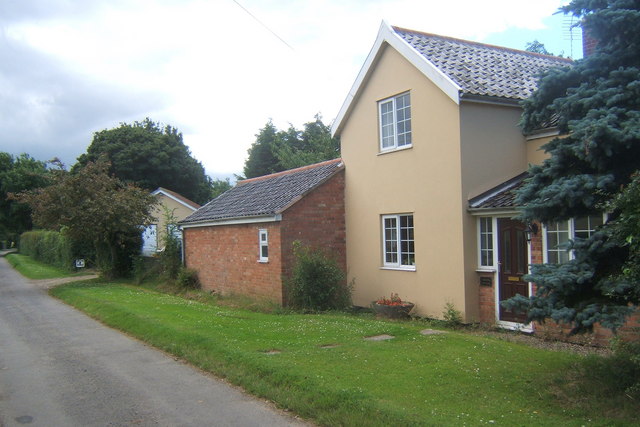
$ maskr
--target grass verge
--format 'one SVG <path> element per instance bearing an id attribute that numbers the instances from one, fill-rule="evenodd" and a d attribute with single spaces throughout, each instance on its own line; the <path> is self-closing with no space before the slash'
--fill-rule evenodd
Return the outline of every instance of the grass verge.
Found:
<path id="1" fill-rule="evenodd" d="M 9 254 L 5 257 L 10 264 L 25 277 L 36 280 L 43 279 L 51 279 L 76 276 L 87 274 L 86 272 L 76 273 L 53 266 L 37 261 L 28 256 L 14 253 L 13 254 Z"/>
<path id="2" fill-rule="evenodd" d="M 241 386 L 250 393 L 276 402 L 280 407 L 291 410 L 322 425 L 352 426 L 371 425 L 566 425 L 626 425 L 628 420 L 615 414 L 604 416 L 595 410 L 564 407 L 552 390 L 556 389 L 559 376 L 580 360 L 580 356 L 533 348 L 496 339 L 450 331 L 444 334 L 423 336 L 419 332 L 426 327 L 422 322 L 392 322 L 376 320 L 371 317 L 340 314 L 269 314 L 209 304 L 121 284 L 87 282 L 70 284 L 53 289 L 52 294 L 112 327 L 122 330 L 172 354 Z M 386 341 L 365 341 L 363 337 L 388 334 L 396 338 Z"/>

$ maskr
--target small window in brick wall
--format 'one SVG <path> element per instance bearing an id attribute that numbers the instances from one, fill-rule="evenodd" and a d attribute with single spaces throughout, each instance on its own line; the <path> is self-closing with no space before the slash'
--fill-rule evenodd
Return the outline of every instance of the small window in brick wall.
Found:
<path id="1" fill-rule="evenodd" d="M 268 262 L 268 233 L 266 229 L 259 229 L 259 262 Z"/>

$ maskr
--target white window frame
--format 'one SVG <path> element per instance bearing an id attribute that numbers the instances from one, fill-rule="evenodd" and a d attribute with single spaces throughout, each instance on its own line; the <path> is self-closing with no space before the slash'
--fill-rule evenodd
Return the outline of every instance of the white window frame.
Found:
<path id="1" fill-rule="evenodd" d="M 494 217 L 479 217 L 477 220 L 477 238 L 478 243 L 477 247 L 478 253 L 478 268 L 482 270 L 495 270 L 497 254 L 497 235 L 496 231 L 497 225 L 497 219 Z M 487 241 L 491 241 L 491 248 L 483 248 L 482 243 L 482 237 L 484 233 L 487 237 Z M 485 220 L 491 227 L 491 232 L 482 232 L 482 224 Z M 490 264 L 483 264 L 483 252 L 487 252 L 490 254 L 489 259 Z"/>
<path id="2" fill-rule="evenodd" d="M 390 214 L 381 216 L 382 246 L 382 259 L 383 269 L 414 271 L 416 270 L 415 260 L 416 256 L 415 247 L 415 219 L 413 213 L 404 213 L 402 214 Z M 401 228 L 401 217 L 412 217 L 412 227 L 411 227 L 413 238 L 406 240 L 413 243 L 413 252 L 403 252 L 406 253 L 413 254 L 413 264 L 402 264 L 402 257 L 403 253 L 402 249 Z M 387 219 L 391 219 L 395 220 L 395 252 L 388 252 L 396 255 L 397 262 L 387 262 L 386 231 L 385 222 Z"/>
<path id="3" fill-rule="evenodd" d="M 266 229 L 259 229 L 258 237 L 259 249 L 259 257 L 258 261 L 262 263 L 264 263 L 268 262 L 269 258 L 268 257 L 268 230 Z M 263 248 L 265 248 L 267 252 L 267 256 L 263 256 Z"/>
<path id="4" fill-rule="evenodd" d="M 543 263 L 549 263 L 548 250 L 548 240 L 547 235 L 548 229 L 546 224 L 543 224 L 542 229 L 543 256 Z M 565 221 L 559 221 L 568 224 L 568 240 L 575 240 L 575 234 L 576 230 L 575 221 L 575 217 Z M 568 260 L 571 260 L 575 258 L 573 251 L 569 251 L 568 256 Z M 602 222 L 605 223 L 607 218 L 607 214 L 602 214 Z M 598 215 L 589 215 L 590 217 Z M 594 229 L 590 229 L 589 232 L 592 230 Z M 579 230 L 582 231 L 587 231 L 585 230 Z"/>
<path id="5" fill-rule="evenodd" d="M 412 147 L 412 138 L 413 138 L 411 126 L 411 105 L 410 92 L 407 91 L 392 97 L 384 99 L 378 102 L 378 114 L 379 136 L 379 146 L 380 152 L 388 152 Z M 402 109 L 408 109 L 408 117 L 400 122 L 398 120 L 398 100 L 406 96 L 409 104 Z M 385 139 L 384 129 L 388 126 L 392 126 L 392 132 L 389 136 L 392 143 L 387 146 L 384 145 Z M 400 123 L 408 124 L 409 130 L 401 133 L 400 134 L 398 128 Z M 391 123 L 386 123 L 383 127 L 383 115 L 385 116 L 391 114 Z M 402 135 L 409 139 L 409 142 L 399 143 L 399 136 Z M 391 111 L 383 114 L 383 107 L 390 104 L 391 106 Z"/>

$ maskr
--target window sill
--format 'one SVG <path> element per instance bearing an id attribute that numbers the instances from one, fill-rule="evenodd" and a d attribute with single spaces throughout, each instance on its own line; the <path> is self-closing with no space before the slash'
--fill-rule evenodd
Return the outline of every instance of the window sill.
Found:
<path id="1" fill-rule="evenodd" d="M 380 267 L 381 270 L 403 271 L 416 271 L 416 267 L 414 266 L 393 267 L 392 267 L 384 266 L 385 267 Z"/>
<path id="2" fill-rule="evenodd" d="M 396 152 L 405 150 L 412 149 L 412 144 L 408 145 L 407 145 L 397 148 L 390 149 L 378 152 L 378 156 L 382 155 Z"/>
<path id="3" fill-rule="evenodd" d="M 259 260 L 256 262 L 264 264 L 268 263 L 268 259 L 266 260 Z"/>
<path id="4" fill-rule="evenodd" d="M 477 269 L 476 268 L 476 272 L 481 273 L 494 273 L 498 270 L 492 267 L 482 267 Z"/>

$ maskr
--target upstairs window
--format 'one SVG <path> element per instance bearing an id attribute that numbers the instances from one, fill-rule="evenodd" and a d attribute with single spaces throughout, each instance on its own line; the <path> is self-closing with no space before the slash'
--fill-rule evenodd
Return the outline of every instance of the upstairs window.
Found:
<path id="1" fill-rule="evenodd" d="M 411 114 L 410 95 L 408 92 L 397 96 L 380 101 L 378 105 L 379 109 L 380 147 L 380 151 L 387 151 L 405 147 L 409 147 L 412 145 L 411 124 Z"/>
<path id="2" fill-rule="evenodd" d="M 266 229 L 259 229 L 259 262 L 268 262 L 268 233 Z"/>

